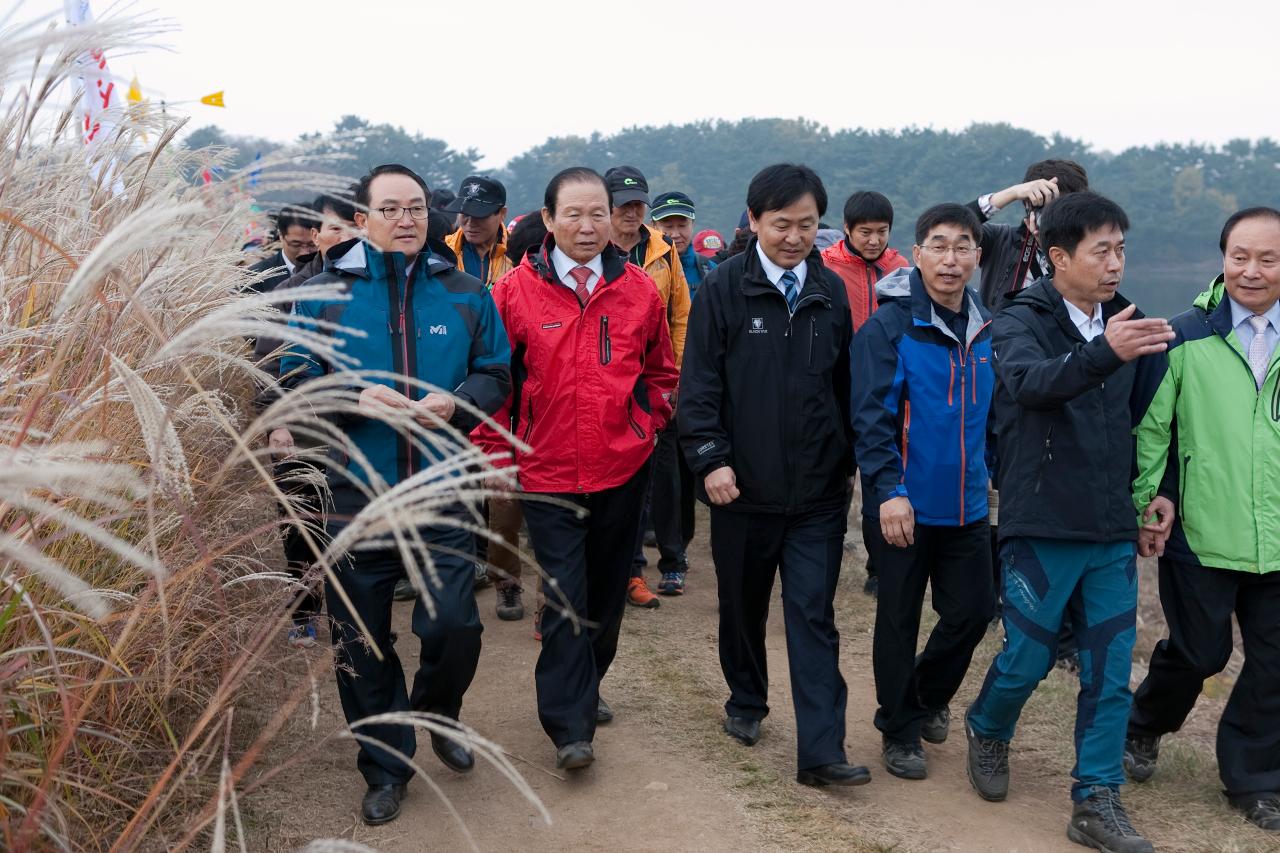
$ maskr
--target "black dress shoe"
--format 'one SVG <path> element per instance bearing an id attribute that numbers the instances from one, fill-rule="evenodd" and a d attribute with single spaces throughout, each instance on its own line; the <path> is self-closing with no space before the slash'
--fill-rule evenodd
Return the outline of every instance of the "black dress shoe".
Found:
<path id="1" fill-rule="evenodd" d="M 796 777 L 798 783 L 814 787 L 822 787 L 830 785 L 841 786 L 856 786 L 868 783 L 871 778 L 869 770 L 864 766 L 854 766 L 840 762 L 799 770 Z"/>
<path id="2" fill-rule="evenodd" d="M 731 716 L 727 716 L 723 724 L 724 731 L 730 736 L 747 746 L 752 746 L 760 740 L 760 721 Z"/>
<path id="3" fill-rule="evenodd" d="M 472 752 L 462 744 L 444 735 L 432 733 L 431 738 L 433 751 L 440 760 L 449 768 L 459 773 L 466 773 L 473 769 L 475 762 Z"/>
<path id="4" fill-rule="evenodd" d="M 397 818 L 400 812 L 400 804 L 406 789 L 405 784 L 369 785 L 362 801 L 361 809 L 363 822 L 371 826 L 385 824 Z"/>
<path id="5" fill-rule="evenodd" d="M 587 741 L 577 741 L 558 748 L 556 765 L 558 769 L 573 770 L 583 769 L 593 763 L 594 757 L 592 744 Z"/>
<path id="6" fill-rule="evenodd" d="M 598 700 L 598 704 L 596 712 L 596 720 L 597 724 L 606 724 L 610 722 L 614 719 L 614 715 L 610 707 L 601 696 Z"/>

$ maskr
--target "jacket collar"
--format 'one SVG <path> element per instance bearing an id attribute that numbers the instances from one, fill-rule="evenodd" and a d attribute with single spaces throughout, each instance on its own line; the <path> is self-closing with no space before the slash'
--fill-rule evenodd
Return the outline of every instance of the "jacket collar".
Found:
<path id="1" fill-rule="evenodd" d="M 325 269 L 369 280 L 385 277 L 388 269 L 403 270 L 406 265 L 404 254 L 399 252 L 380 252 L 363 239 L 355 239 L 338 245 L 331 249 L 325 264 Z M 427 245 L 418 255 L 413 268 L 415 279 L 433 276 L 453 268 L 453 265 L 436 256 Z"/>
<path id="2" fill-rule="evenodd" d="M 891 247 L 886 247 L 883 253 L 874 261 L 869 261 L 854 249 L 850 243 L 847 235 L 836 244 L 841 261 L 845 263 L 870 267 L 878 272 L 884 269 L 887 261 L 899 256 L 898 252 Z"/>
<path id="3" fill-rule="evenodd" d="M 559 283 L 550 254 L 555 247 L 554 235 L 548 234 L 540 248 L 535 252 L 530 253 L 523 261 L 541 278 L 552 283 Z M 601 259 L 603 271 L 602 284 L 609 284 L 622 277 L 625 272 L 626 255 L 610 242 L 601 252 Z"/>
<path id="4" fill-rule="evenodd" d="M 897 299 L 909 301 L 914 326 L 933 327 L 946 337 L 967 347 L 990 321 L 990 316 L 981 305 L 972 288 L 966 286 L 967 316 L 966 340 L 962 342 L 957 339 L 954 333 L 937 312 L 917 267 L 909 267 L 896 269 L 877 284 L 876 291 L 879 300 Z"/>
<path id="5" fill-rule="evenodd" d="M 1083 342 L 1083 337 L 1067 312 L 1063 296 L 1054 285 L 1052 276 L 1044 276 L 1014 296 L 1013 304 L 1023 304 L 1038 311 L 1052 315 L 1059 325 L 1068 336 Z M 1118 291 L 1110 301 L 1102 304 L 1102 316 L 1105 324 L 1112 316 L 1128 307 L 1131 303 Z M 1146 315 L 1136 309 L 1132 319 L 1141 319 Z"/>
<path id="6" fill-rule="evenodd" d="M 461 258 L 463 253 L 465 240 L 462 230 L 459 228 L 446 236 L 443 241 L 457 258 Z M 492 260 L 498 260 L 506 255 L 507 231 L 505 225 L 500 225 L 500 229 L 495 243 L 487 256 Z"/>
<path id="7" fill-rule="evenodd" d="M 743 274 L 740 287 L 743 294 L 748 296 L 755 295 L 782 294 L 767 276 L 757 253 L 758 238 L 752 236 L 743 252 L 744 258 Z M 823 273 L 825 267 L 821 260 L 821 252 L 814 247 L 806 258 L 807 268 L 805 279 L 797 304 L 797 309 L 811 299 L 820 301 L 829 307 L 831 300 L 831 293 L 828 281 Z"/>
<path id="8" fill-rule="evenodd" d="M 1211 283 L 1209 289 L 1198 297 L 1194 303 L 1195 307 L 1205 312 L 1209 326 L 1215 333 L 1230 343 L 1230 336 L 1234 329 L 1230 300 L 1226 297 L 1224 276 L 1220 274 Z"/>

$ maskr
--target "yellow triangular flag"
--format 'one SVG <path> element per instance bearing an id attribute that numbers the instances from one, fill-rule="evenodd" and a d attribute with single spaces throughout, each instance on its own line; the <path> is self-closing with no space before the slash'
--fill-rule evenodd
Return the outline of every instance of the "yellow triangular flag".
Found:
<path id="1" fill-rule="evenodd" d="M 224 91 L 219 91 L 203 97 L 199 100 L 203 104 L 216 107 L 225 107 L 224 98 Z"/>
<path id="2" fill-rule="evenodd" d="M 141 103 L 143 99 L 139 82 L 135 74 L 130 84 L 127 94 L 127 99 L 128 103 L 133 104 Z"/>

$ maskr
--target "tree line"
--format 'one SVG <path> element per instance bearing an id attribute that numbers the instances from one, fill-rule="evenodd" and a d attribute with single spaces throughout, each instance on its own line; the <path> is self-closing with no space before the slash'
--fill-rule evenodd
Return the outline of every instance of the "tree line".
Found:
<path id="1" fill-rule="evenodd" d="M 1182 309 L 1218 269 L 1217 235 L 1225 218 L 1239 207 L 1280 203 L 1280 144 L 1270 138 L 1233 140 L 1223 145 L 1166 144 L 1132 147 L 1118 153 L 1096 150 L 1086 142 L 1057 134 L 1047 137 L 1007 124 L 975 124 L 961 131 L 910 128 L 899 130 L 831 129 L 807 120 L 748 119 L 627 128 L 615 134 L 555 137 L 519 155 L 500 168 L 483 170 L 506 183 L 511 215 L 539 208 L 547 179 L 563 167 L 584 164 L 601 170 L 627 162 L 645 172 L 653 193 L 680 188 L 697 203 L 698 227 L 715 228 L 729 238 L 744 208 L 746 184 L 760 167 L 778 161 L 806 162 L 822 176 L 831 196 L 826 222 L 839 228 L 843 200 L 856 189 L 876 189 L 893 200 L 897 217 L 891 245 L 907 251 L 912 243 L 912 222 L 921 211 L 939 201 L 967 201 L 1019 181 L 1028 163 L 1049 157 L 1073 158 L 1087 168 L 1093 188 L 1122 204 L 1132 220 L 1125 291 L 1149 312 L 1168 314 Z M 401 162 L 420 172 L 431 186 L 455 189 L 465 176 L 478 172 L 479 149 L 453 150 L 443 141 L 346 115 L 329 131 L 303 135 L 301 141 L 321 150 L 350 156 L 326 168 L 355 175 L 380 162 Z M 188 145 L 222 144 L 233 148 L 235 165 L 249 164 L 257 153 L 280 148 L 280 142 L 226 135 L 213 126 L 190 133 Z M 1014 222 L 1021 210 L 1005 210 L 1000 219 Z"/>

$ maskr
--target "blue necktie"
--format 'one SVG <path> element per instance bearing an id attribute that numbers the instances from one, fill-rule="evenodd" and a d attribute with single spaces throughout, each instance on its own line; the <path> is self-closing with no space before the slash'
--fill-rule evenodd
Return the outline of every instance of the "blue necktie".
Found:
<path id="1" fill-rule="evenodd" d="M 798 301 L 800 290 L 798 276 L 791 270 L 786 270 L 780 278 L 780 282 L 784 285 L 784 295 L 789 307 L 789 312 L 794 313 L 795 308 Z"/>

